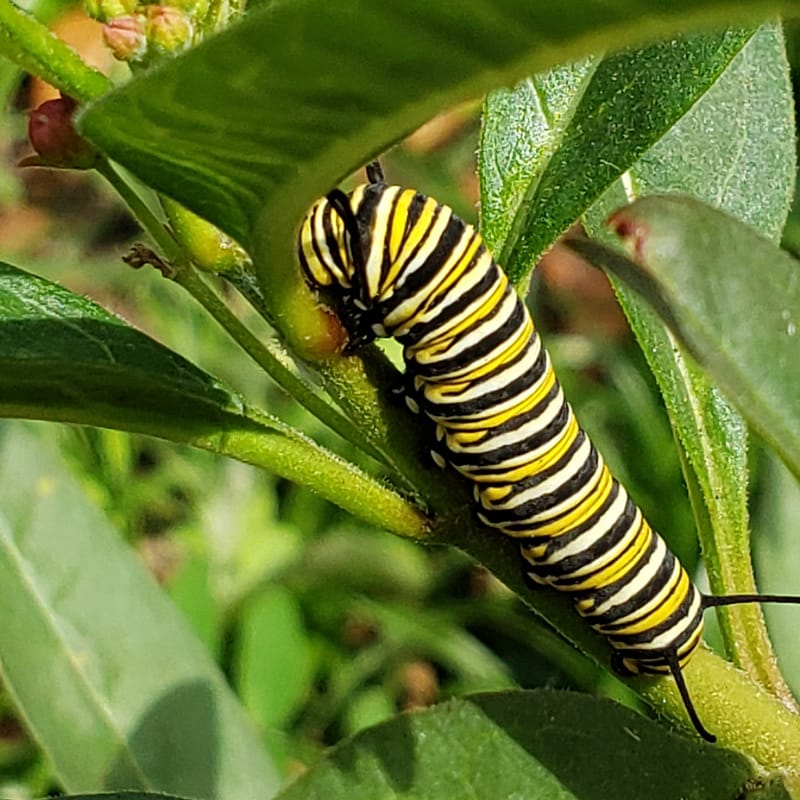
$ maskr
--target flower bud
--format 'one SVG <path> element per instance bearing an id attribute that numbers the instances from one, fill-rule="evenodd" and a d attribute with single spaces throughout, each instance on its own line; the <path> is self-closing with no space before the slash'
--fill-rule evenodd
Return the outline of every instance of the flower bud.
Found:
<path id="1" fill-rule="evenodd" d="M 84 5 L 88 14 L 92 17 L 103 22 L 132 14 L 138 4 L 138 0 L 84 0 Z"/>
<path id="2" fill-rule="evenodd" d="M 172 0 L 172 4 L 177 8 L 189 15 L 195 23 L 201 25 L 203 21 L 208 13 L 210 4 L 210 0 Z"/>
<path id="3" fill-rule="evenodd" d="M 137 15 L 120 17 L 109 21 L 103 27 L 103 37 L 106 44 L 115 58 L 121 61 L 141 61 L 147 52 L 147 44 L 142 17 Z"/>
<path id="4" fill-rule="evenodd" d="M 190 17 L 178 8 L 164 5 L 150 5 L 145 8 L 145 35 L 150 46 L 157 52 L 164 54 L 173 53 L 182 49 L 190 44 L 193 34 L 193 27 Z"/>
<path id="5" fill-rule="evenodd" d="M 195 266 L 204 271 L 219 274 L 234 274 L 249 269 L 252 265 L 248 255 L 238 243 L 210 223 L 190 211 L 176 202 L 164 197 L 162 203 L 176 237 L 190 256 Z"/>
<path id="6" fill-rule="evenodd" d="M 73 99 L 62 95 L 62 97 L 44 102 L 30 113 L 28 129 L 29 138 L 39 157 L 25 158 L 20 164 L 24 166 L 46 166 L 79 169 L 88 169 L 94 166 L 98 157 L 96 150 L 76 132 L 72 117 L 77 104 Z"/>

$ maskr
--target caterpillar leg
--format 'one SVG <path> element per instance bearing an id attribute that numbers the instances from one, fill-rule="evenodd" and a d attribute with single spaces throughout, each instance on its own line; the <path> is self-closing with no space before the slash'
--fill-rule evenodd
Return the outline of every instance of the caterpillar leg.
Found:
<path id="1" fill-rule="evenodd" d="M 522 578 L 527 588 L 532 591 L 539 591 L 543 585 L 547 585 L 541 579 L 537 578 L 535 571 L 535 567 L 525 555 L 526 542 L 524 539 L 519 542 L 520 554 L 520 566 Z M 474 494 L 476 503 L 480 504 L 478 491 L 476 486 Z"/>
<path id="2" fill-rule="evenodd" d="M 388 386 L 389 397 L 393 406 L 397 408 L 405 408 L 416 414 L 420 413 L 419 405 L 414 398 L 405 375 L 397 375 L 392 377 L 391 385 Z"/>
<path id="3" fill-rule="evenodd" d="M 404 375 L 395 385 L 390 388 L 390 393 L 393 403 L 399 406 L 404 406 L 414 414 L 418 416 L 419 423 L 423 426 L 423 438 L 426 445 L 423 457 L 428 457 L 438 467 L 443 469 L 447 467 L 447 450 L 441 442 L 441 437 L 438 431 L 438 426 L 429 419 L 422 411 L 413 382 Z"/>
<path id="4" fill-rule="evenodd" d="M 377 337 L 366 314 L 351 302 L 341 304 L 348 307 L 344 308 L 345 313 L 340 314 L 340 319 L 346 320 L 346 327 L 348 334 L 348 340 L 343 351 L 346 356 L 355 354 L 374 341 Z"/>
<path id="5" fill-rule="evenodd" d="M 638 674 L 627 666 L 624 658 L 619 651 L 613 650 L 611 657 L 611 667 L 614 673 L 620 677 L 627 678 L 633 677 Z"/>

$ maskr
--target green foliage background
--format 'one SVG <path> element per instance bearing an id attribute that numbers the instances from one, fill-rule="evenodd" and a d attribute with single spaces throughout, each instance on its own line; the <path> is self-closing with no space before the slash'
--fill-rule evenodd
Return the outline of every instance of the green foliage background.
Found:
<path id="1" fill-rule="evenodd" d="M 627 289 L 617 287 L 645 355 L 554 284 L 534 279 L 533 305 L 571 401 L 607 459 L 690 570 L 698 569 L 698 527 L 713 591 L 749 591 L 749 528 L 763 590 L 790 592 L 800 587 L 800 556 L 793 536 L 797 483 L 766 446 L 748 444 L 747 421 L 797 471 L 800 423 L 795 388 L 800 359 L 790 326 L 800 322 L 797 264 L 775 250 L 793 196 L 795 128 L 783 34 L 776 23 L 641 45 L 652 37 L 744 12 L 771 13 L 775 5 L 677 4 L 664 18 L 577 2 L 553 19 L 530 3 L 405 5 L 403 11 L 366 3 L 270 3 L 227 32 L 88 106 L 79 123 L 94 143 L 146 181 L 235 235 L 253 254 L 261 316 L 228 287 L 222 290 L 235 321 L 214 312 L 201 277 L 190 271 L 172 281 L 118 263 L 132 232 L 123 208 L 97 176 L 68 177 L 40 188 L 38 227 L 18 245 L 3 243 L 0 277 L 0 410 L 3 416 L 91 424 L 101 428 L 4 422 L 0 430 L 0 708 L 0 793 L 3 797 L 129 789 L 194 797 L 398 796 L 642 797 L 798 796 L 800 725 L 771 695 L 788 700 L 800 681 L 791 609 L 767 611 L 784 677 L 775 669 L 757 610 L 723 617 L 717 645 L 763 687 L 760 691 L 702 652 L 688 677 L 704 719 L 735 752 L 690 741 L 632 711 L 566 689 L 617 699 L 647 715 L 641 697 L 676 721 L 683 715 L 668 682 L 639 681 L 632 691 L 607 673 L 608 648 L 578 621 L 563 598 L 525 596 L 546 622 L 459 551 L 414 542 L 455 543 L 523 595 L 513 545 L 479 530 L 464 509 L 459 483 L 422 464 L 412 419 L 391 405 L 382 355 L 316 363 L 327 397 L 308 388 L 306 366 L 286 377 L 273 363 L 284 357 L 262 315 L 306 358 L 324 336 L 291 257 L 291 232 L 311 199 L 442 108 L 488 91 L 481 126 L 474 102 L 440 150 L 396 149 L 384 165 L 393 182 L 414 185 L 472 217 L 479 194 L 482 231 L 515 280 L 524 285 L 540 254 L 577 218 L 601 238 L 606 214 L 640 195 L 679 190 L 709 201 L 759 230 L 764 240 L 703 208 L 636 205 L 631 217 L 655 242 L 640 288 L 727 392 L 727 400 Z M 8 111 L 0 123 L 9 167 L 0 173 L 1 227 L 36 196 L 35 180 L 12 169 L 24 122 L 19 111 L 20 66 L 46 75 L 84 101 L 100 99 L 108 84 L 58 49 L 36 59 L 42 32 L 0 6 L 0 37 L 14 61 L 0 59 L 0 84 Z M 338 437 L 287 397 L 287 385 L 316 410 L 332 396 L 356 425 L 322 409 Z M 727 323 L 768 314 L 754 328 L 765 337 L 728 338 Z M 600 42 L 640 47 L 559 67 L 560 62 L 597 51 Z M 167 257 L 184 257 L 162 229 L 155 242 Z M 625 266 L 598 249 L 592 256 L 630 278 Z M 397 711 L 456 698 L 410 718 Z M 100 306 L 121 314 L 153 338 L 124 326 Z M 793 248 L 798 217 L 791 213 L 784 235 Z M 480 184 L 468 193 L 476 145 Z M 138 215 L 158 205 L 147 190 Z M 662 240 L 677 244 L 677 255 L 656 248 Z M 753 266 L 769 265 L 768 277 L 753 278 Z M 256 334 L 254 344 L 236 326 L 236 319 Z M 270 381 L 245 352 L 273 371 Z M 188 295 L 204 301 L 221 328 Z"/>

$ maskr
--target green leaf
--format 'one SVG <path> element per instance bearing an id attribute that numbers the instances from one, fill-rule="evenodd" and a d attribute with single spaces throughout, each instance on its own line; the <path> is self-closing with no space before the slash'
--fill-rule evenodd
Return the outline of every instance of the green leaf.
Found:
<path id="1" fill-rule="evenodd" d="M 71 409 L 82 409 L 88 421 L 94 412 L 99 418 L 104 409 L 119 416 L 127 415 L 132 428 L 138 422 L 183 418 L 187 427 L 219 423 L 225 409 L 241 406 L 241 401 L 216 381 L 180 357 L 90 301 L 56 285 L 0 262 L 0 405 L 7 416 L 29 404 L 44 416 L 68 415 Z"/>
<path id="2" fill-rule="evenodd" d="M 185 558 L 176 575 L 169 583 L 169 596 L 186 618 L 187 622 L 215 660 L 220 653 L 221 635 L 221 614 L 216 601 L 211 592 L 209 584 L 209 572 L 208 563 L 196 555 L 192 554 Z"/>
<path id="3" fill-rule="evenodd" d="M 519 219 L 527 220 L 527 208 L 531 201 L 528 194 L 533 190 L 566 136 L 580 126 L 570 126 L 582 95 L 586 90 L 599 63 L 600 59 L 588 59 L 582 62 L 564 65 L 525 79 L 512 89 L 497 89 L 488 95 L 484 103 L 478 158 L 478 172 L 480 183 L 481 232 L 491 252 L 505 265 L 503 257 L 512 228 L 520 224 Z M 519 234 L 515 229 L 513 238 L 515 242 Z"/>
<path id="4" fill-rule="evenodd" d="M 271 417 L 244 407 L 239 397 L 193 365 L 88 300 L 40 278 L 0 262 L 0 415 L 73 422 L 140 432 L 190 444 L 271 470 L 314 489 L 348 510 L 379 525 L 413 536 L 423 536 L 428 524 L 415 506 L 367 475 Z"/>
<path id="5" fill-rule="evenodd" d="M 709 372 L 755 428 L 783 458 L 796 475 L 800 475 L 800 349 L 800 263 L 736 219 L 688 197 L 646 197 L 617 213 L 613 223 L 635 249 L 639 282 L 648 297 L 656 297 L 669 307 L 676 335 Z M 607 264 L 612 271 L 618 263 L 615 259 Z"/>
<path id="6" fill-rule="evenodd" d="M 588 217 L 587 225 L 594 234 L 600 230 L 600 220 L 625 200 L 659 191 L 686 191 L 726 209 L 776 240 L 785 220 L 793 190 L 795 171 L 793 102 L 781 30 L 776 23 L 762 26 L 704 98 L 628 172 L 622 184 L 609 191 Z M 755 585 L 750 567 L 747 498 L 747 433 L 745 425 L 726 399 L 679 347 L 648 308 L 615 282 L 621 302 L 658 381 L 673 424 L 692 466 L 687 478 L 712 591 L 718 594 L 755 592 Z M 750 676 L 790 703 L 790 695 L 769 654 L 770 647 L 759 609 L 753 605 L 720 612 L 727 652 Z M 705 256 L 720 258 L 706 249 L 692 263 L 699 279 L 709 278 L 709 292 L 735 294 L 744 290 L 728 267 L 721 267 L 712 279 Z M 664 298 L 659 310 L 674 322 L 672 298 Z"/>
<path id="7" fill-rule="evenodd" d="M 123 544 L 101 513 L 89 503 L 55 455 L 27 427 L 5 426 L 0 443 L 0 571 L 0 668 L 3 680 L 51 762 L 63 787 L 69 791 L 131 788 L 178 793 L 197 798 L 234 798 L 262 796 L 278 785 L 278 778 L 224 679 L 174 607 Z"/>
<path id="8" fill-rule="evenodd" d="M 592 51 L 628 44 L 703 22 L 727 26 L 731 20 L 799 9 L 793 3 L 675 2 L 667 9 L 662 2 L 640 0 L 638 6 L 598 4 L 577 0 L 559 4 L 557 14 L 550 5 L 517 0 L 488 3 L 472 0 L 457 6 L 414 0 L 397 5 L 377 4 L 364 0 L 333 4 L 323 0 L 273 3 L 195 49 L 103 98 L 80 118 L 83 131 L 95 144 L 149 183 L 225 230 L 257 255 L 265 288 L 277 281 L 266 281 L 267 267 L 276 276 L 294 276 L 290 236 L 312 200 L 347 174 L 445 107 Z"/>
<path id="9" fill-rule="evenodd" d="M 361 799 L 388 798 L 511 797 L 598 800 L 634 798 L 704 800 L 736 797 L 752 773 L 745 759 L 724 749 L 691 742 L 669 733 L 656 724 L 616 704 L 582 695 L 542 690 L 479 695 L 443 704 L 422 712 L 404 715 L 361 733 L 342 744 L 278 796 L 283 800 L 301 800 L 314 797 Z"/>
<path id="10" fill-rule="evenodd" d="M 629 189 L 635 196 L 659 192 L 686 193 L 719 207 L 755 228 L 764 236 L 778 242 L 794 195 L 796 168 L 794 106 L 790 71 L 785 52 L 785 39 L 779 23 L 768 23 L 759 28 L 704 98 L 654 147 L 644 155 L 631 171 Z"/>
<path id="11" fill-rule="evenodd" d="M 310 692 L 313 673 L 312 649 L 302 619 L 299 605 L 295 597 L 284 588 L 273 586 L 245 606 L 240 621 L 240 641 L 236 661 L 237 686 L 244 705 L 262 729 L 282 726 L 289 716 L 298 709 Z"/>
<path id="12" fill-rule="evenodd" d="M 481 152 L 482 209 L 482 224 L 493 244 L 499 239 L 503 249 L 492 248 L 514 283 L 523 280 L 544 250 L 599 198 L 603 191 L 670 130 L 705 95 L 736 54 L 751 38 L 752 30 L 688 37 L 609 57 L 596 64 L 574 69 L 561 68 L 524 82 L 511 93 L 497 92 L 488 97 Z M 495 164 L 516 163 L 501 183 L 491 174 Z M 505 236 L 495 233 L 497 212 L 512 222 Z M 521 114 L 532 117 L 536 124 L 520 124 Z"/>

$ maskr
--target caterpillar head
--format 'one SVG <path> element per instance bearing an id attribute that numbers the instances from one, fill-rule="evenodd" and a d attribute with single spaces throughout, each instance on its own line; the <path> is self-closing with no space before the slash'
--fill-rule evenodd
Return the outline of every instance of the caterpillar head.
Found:
<path id="1" fill-rule="evenodd" d="M 331 203 L 327 196 L 317 201 L 305 217 L 298 236 L 298 257 L 304 276 L 311 287 L 321 289 L 332 288 L 346 291 L 351 289 L 354 269 L 344 220 Z"/>

